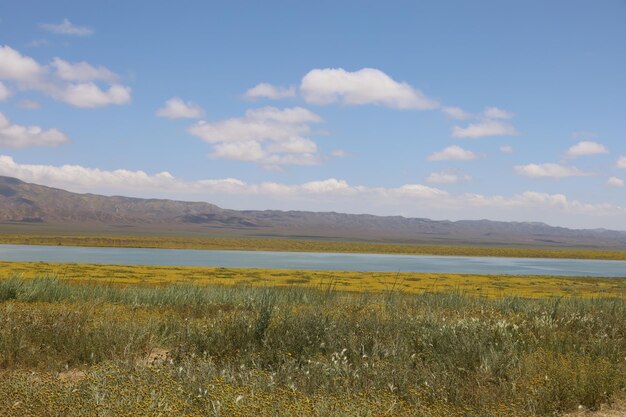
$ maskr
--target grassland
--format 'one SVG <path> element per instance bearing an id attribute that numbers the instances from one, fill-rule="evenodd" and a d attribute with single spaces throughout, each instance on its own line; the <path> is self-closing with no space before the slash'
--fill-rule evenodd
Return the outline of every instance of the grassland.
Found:
<path id="1" fill-rule="evenodd" d="M 594 409 L 622 395 L 626 386 L 626 300 L 622 298 L 540 298 L 471 296 L 460 291 L 407 293 L 392 285 L 380 292 L 341 292 L 331 279 L 314 288 L 238 285 L 154 285 L 146 279 L 123 287 L 98 278 L 84 280 L 22 277 L 0 278 L 0 415 L 5 416 L 364 416 L 464 416 L 554 416 L 579 408 Z"/>
<path id="2" fill-rule="evenodd" d="M 256 269 L 164 266 L 118 265 L 29 262 L 0 262 L 0 278 L 19 276 L 26 278 L 51 276 L 74 283 L 88 284 L 160 286 L 175 284 L 250 287 L 292 287 L 315 288 L 331 284 L 338 291 L 379 293 L 392 290 L 412 294 L 428 292 L 461 292 L 465 294 L 490 297 L 516 296 L 537 298 L 546 297 L 626 298 L 626 278 L 600 278 L 452 274 L 428 273 L 406 273 Z"/>
<path id="3" fill-rule="evenodd" d="M 1 234 L 0 244 L 60 245 L 71 246 L 151 248 L 223 250 L 251 250 L 359 253 L 406 254 L 452 256 L 478 256 L 544 258 L 599 259 L 606 260 L 626 260 L 626 251 L 587 249 L 556 249 L 516 247 L 470 246 L 427 245 L 349 241 L 240 238 L 208 238 L 165 236 L 77 236 L 14 234 Z"/>

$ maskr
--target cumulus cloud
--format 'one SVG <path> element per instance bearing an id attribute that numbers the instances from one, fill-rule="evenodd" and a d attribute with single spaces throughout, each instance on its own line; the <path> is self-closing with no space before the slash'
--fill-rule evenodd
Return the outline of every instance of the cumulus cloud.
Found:
<path id="1" fill-rule="evenodd" d="M 459 107 L 454 107 L 446 106 L 440 110 L 450 118 L 458 120 L 463 120 L 467 119 L 471 117 L 471 114 L 467 113 L 466 111 Z"/>
<path id="2" fill-rule="evenodd" d="M 509 154 L 513 153 L 513 147 L 509 145 L 504 145 L 499 148 L 501 153 Z"/>
<path id="3" fill-rule="evenodd" d="M 491 119 L 503 119 L 507 120 L 513 118 L 513 113 L 507 111 L 496 107 L 487 107 L 484 111 L 483 113 L 486 118 Z"/>
<path id="4" fill-rule="evenodd" d="M 626 169 L 626 156 L 622 156 L 618 159 L 617 163 L 617 167 L 621 169 Z"/>
<path id="5" fill-rule="evenodd" d="M 477 158 L 476 154 L 472 151 L 466 150 L 459 146 L 454 145 L 446 148 L 441 151 L 429 155 L 428 160 L 434 161 L 453 160 L 472 160 Z"/>
<path id="6" fill-rule="evenodd" d="M 590 141 L 582 141 L 569 148 L 566 154 L 567 157 L 574 158 L 581 156 L 595 155 L 600 154 L 604 154 L 609 153 L 605 146 L 596 142 Z"/>
<path id="7" fill-rule="evenodd" d="M 246 91 L 244 97 L 251 100 L 260 99 L 264 99 L 262 98 L 277 100 L 275 99 L 292 98 L 296 96 L 295 86 L 286 87 L 276 86 L 266 83 L 261 83 Z"/>
<path id="8" fill-rule="evenodd" d="M 264 160 L 267 156 L 259 142 L 253 141 L 245 141 L 247 142 L 221 143 L 215 144 L 212 157 L 232 160 L 247 161 L 259 161 Z"/>
<path id="9" fill-rule="evenodd" d="M 306 74 L 301 81 L 300 90 L 305 100 L 309 103 L 321 105 L 326 105 L 334 103 L 340 103 L 346 105 L 356 105 L 375 104 L 398 109 L 410 109 L 425 110 L 437 108 L 439 104 L 405 82 L 397 82 L 380 70 L 371 68 L 365 68 L 352 72 L 339 68 L 328 68 L 324 69 L 315 69 Z"/>
<path id="10" fill-rule="evenodd" d="M 122 105 L 130 102 L 131 98 L 129 87 L 118 85 L 111 85 L 108 89 L 104 90 L 94 83 L 69 84 L 61 88 L 51 88 L 50 95 L 54 98 L 77 107 L 86 108 L 90 108 L 101 107 L 109 105 Z"/>
<path id="11" fill-rule="evenodd" d="M 8 46 L 2 46 L 0 49 L 0 79 L 16 81 L 21 84 L 30 85 L 38 83 L 46 72 L 45 68 L 32 58 L 25 56 Z"/>
<path id="12" fill-rule="evenodd" d="M 49 129 L 45 130 L 38 126 L 24 126 L 12 123 L 4 114 L 0 113 L 0 147 L 16 148 L 35 147 L 43 146 L 48 147 L 58 146 L 69 141 L 68 137 L 63 133 L 56 129 Z"/>
<path id="13" fill-rule="evenodd" d="M 186 181 L 167 172 L 149 174 L 143 171 L 118 170 L 103 170 L 75 165 L 64 165 L 60 166 L 20 164 L 10 157 L 0 155 L 0 174 L 19 178 L 25 181 L 63 188 L 79 192 L 94 192 L 151 197 L 158 194 L 168 198 L 205 199 L 219 204 L 238 201 L 242 209 L 271 208 L 322 210 L 361 212 L 365 206 L 372 214 L 404 214 L 412 217 L 447 216 L 461 218 L 481 218 L 530 219 L 534 221 L 555 221 L 562 223 L 565 217 L 577 225 L 583 223 L 595 227 L 623 227 L 623 219 L 626 214 L 626 208 L 604 203 L 591 204 L 569 199 L 565 194 L 552 194 L 530 191 L 509 196 L 472 194 L 453 194 L 437 188 L 421 184 L 409 184 L 388 188 L 353 185 L 342 179 L 332 178 L 295 184 L 287 184 L 271 182 L 251 183 L 235 178 L 209 179 Z"/>
<path id="14" fill-rule="evenodd" d="M 131 89 L 117 82 L 118 76 L 108 69 L 102 66 L 97 67 L 85 62 L 71 63 L 56 57 L 49 65 L 43 65 L 31 58 L 23 55 L 9 46 L 1 46 L 0 51 L 0 80 L 13 82 L 19 90 L 40 92 L 55 99 L 77 107 L 89 108 L 106 106 L 128 104 L 131 100 Z"/>
<path id="15" fill-rule="evenodd" d="M 507 111 L 496 107 L 487 107 L 482 114 L 476 117 L 478 121 L 471 123 L 466 127 L 454 126 L 452 130 L 452 136 L 456 138 L 475 138 L 493 136 L 515 136 L 519 133 L 516 128 L 509 123 L 504 121 L 513 118 L 513 113 Z"/>
<path id="16" fill-rule="evenodd" d="M 233 118 L 215 122 L 200 121 L 189 128 L 189 133 L 200 138 L 213 146 L 213 157 L 226 159 L 256 162 L 267 167 L 274 167 L 284 165 L 309 165 L 319 163 L 316 143 L 306 137 L 311 131 L 311 124 L 323 122 L 321 117 L 306 109 L 299 107 L 280 109 L 273 107 L 266 107 L 248 110 L 243 117 Z"/>
<path id="17" fill-rule="evenodd" d="M 58 24 L 50 23 L 44 23 L 40 25 L 42 29 L 55 34 L 71 35 L 76 36 L 89 36 L 94 34 L 94 29 L 84 26 L 77 26 L 72 23 L 66 18 L 62 22 Z"/>
<path id="18" fill-rule="evenodd" d="M 4 101 L 9 98 L 12 94 L 12 93 L 1 81 L 0 84 L 0 101 Z"/>
<path id="19" fill-rule="evenodd" d="M 378 189 L 377 192 L 383 192 L 384 194 L 388 194 L 405 198 L 431 199 L 440 199 L 449 197 L 449 193 L 443 190 L 419 184 L 407 184 L 399 187 L 386 190 L 384 189 Z"/>
<path id="20" fill-rule="evenodd" d="M 621 179 L 617 177 L 611 177 L 607 180 L 607 184 L 616 187 L 623 187 L 625 183 L 624 180 Z"/>
<path id="21" fill-rule="evenodd" d="M 443 184 L 453 184 L 470 181 L 471 180 L 471 176 L 464 174 L 459 173 L 454 171 L 448 170 L 449 171 L 436 172 L 432 173 L 428 176 L 426 180 L 428 183 Z"/>
<path id="22" fill-rule="evenodd" d="M 190 101 L 185 102 L 177 96 L 166 101 L 163 107 L 157 110 L 156 114 L 160 117 L 164 117 L 172 119 L 187 118 L 200 118 L 204 116 L 204 111 L 201 107 Z"/>
<path id="23" fill-rule="evenodd" d="M 88 63 L 83 61 L 82 62 L 72 63 L 65 61 L 57 57 L 53 59 L 51 66 L 54 70 L 56 76 L 60 79 L 68 81 L 77 81 L 81 82 L 90 81 L 101 80 L 113 83 L 118 80 L 118 76 L 108 69 L 102 66 L 95 67 Z"/>
<path id="24" fill-rule="evenodd" d="M 594 175 L 591 173 L 585 172 L 575 167 L 566 166 L 554 163 L 546 163 L 542 164 L 531 164 L 515 166 L 515 171 L 520 175 L 532 178 L 554 178 L 577 177 Z"/>
<path id="25" fill-rule="evenodd" d="M 302 190 L 315 194 L 335 193 L 338 192 L 350 191 L 350 187 L 346 181 L 342 180 L 338 180 L 334 178 L 324 180 L 307 182 L 301 186 Z"/>
<path id="26" fill-rule="evenodd" d="M 510 124 L 497 120 L 486 119 L 479 122 L 469 124 L 467 127 L 461 127 L 457 126 L 453 127 L 452 136 L 456 138 L 475 138 L 493 136 L 513 136 L 518 134 L 518 131 Z"/>

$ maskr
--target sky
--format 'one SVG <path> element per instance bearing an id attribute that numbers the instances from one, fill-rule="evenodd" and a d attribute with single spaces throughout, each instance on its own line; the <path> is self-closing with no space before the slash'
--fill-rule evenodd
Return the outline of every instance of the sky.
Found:
<path id="1" fill-rule="evenodd" d="M 456 220 L 467 219 L 543 222 L 560 227 L 626 229 L 626 0 L 500 1 L 239 1 L 125 2 L 8 0 L 0 6 L 0 174 L 77 192 L 210 202 L 225 208 L 330 211 Z"/>

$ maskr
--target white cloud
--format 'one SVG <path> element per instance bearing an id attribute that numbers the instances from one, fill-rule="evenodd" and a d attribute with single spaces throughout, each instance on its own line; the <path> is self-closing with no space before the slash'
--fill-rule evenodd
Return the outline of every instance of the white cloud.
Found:
<path id="1" fill-rule="evenodd" d="M 406 184 L 394 189 L 384 190 L 377 190 L 380 191 L 384 191 L 390 194 L 401 197 L 424 199 L 439 199 L 448 197 L 449 193 L 443 190 L 427 186 L 420 184 Z"/>
<path id="2" fill-rule="evenodd" d="M 581 156 L 604 154 L 609 153 L 605 146 L 596 142 L 590 141 L 582 141 L 569 148 L 565 155 L 571 158 L 575 158 Z"/>
<path id="3" fill-rule="evenodd" d="M 247 142 L 221 143 L 215 144 L 212 157 L 232 160 L 249 161 L 258 161 L 263 160 L 266 156 L 261 144 L 255 141 L 245 141 Z"/>
<path id="4" fill-rule="evenodd" d="M 103 66 L 95 67 L 86 62 L 71 63 L 63 60 L 57 57 L 53 59 L 51 66 L 55 71 L 55 75 L 60 79 L 67 81 L 77 81 L 82 82 L 100 80 L 106 81 L 112 83 L 116 82 L 118 78 L 116 74 Z"/>
<path id="5" fill-rule="evenodd" d="M 35 109 L 39 109 L 42 105 L 37 101 L 25 99 L 26 100 L 22 100 L 18 103 L 18 107 L 25 109 L 29 109 L 31 110 Z"/>
<path id="6" fill-rule="evenodd" d="M 57 34 L 71 35 L 76 36 L 89 36 L 94 34 L 94 30 L 91 28 L 83 26 L 77 26 L 73 24 L 66 18 L 60 24 L 46 23 L 40 25 L 41 28 L 49 32 Z"/>
<path id="7" fill-rule="evenodd" d="M 25 181 L 67 189 L 78 192 L 92 192 L 149 197 L 159 195 L 169 198 L 181 198 L 195 201 L 203 199 L 228 207 L 239 205 L 243 209 L 294 209 L 357 212 L 362 212 L 365 206 L 370 213 L 394 215 L 401 213 L 407 216 L 468 219 L 490 218 L 504 220 L 535 221 L 546 221 L 562 225 L 623 228 L 623 221 L 626 211 L 624 207 L 603 203 L 585 203 L 570 199 L 562 194 L 552 194 L 529 191 L 509 196 L 496 195 L 488 196 L 477 194 L 452 194 L 440 189 L 420 184 L 407 184 L 392 188 L 357 186 L 351 185 L 344 180 L 333 178 L 296 184 L 285 184 L 269 182 L 251 183 L 233 178 L 186 181 L 166 172 L 151 174 L 142 171 L 116 170 L 103 170 L 74 165 L 53 166 L 20 164 L 8 156 L 0 156 L 0 174 L 19 178 Z"/>
<path id="8" fill-rule="evenodd" d="M 339 180 L 332 178 L 325 180 L 317 181 L 313 181 L 305 183 L 301 186 L 302 190 L 315 194 L 319 194 L 341 192 L 347 191 L 351 189 L 347 182 L 343 180 Z"/>
<path id="9" fill-rule="evenodd" d="M 56 129 L 51 129 L 45 130 L 38 126 L 25 126 L 13 124 L 0 112 L 0 147 L 19 148 L 45 146 L 56 146 L 65 143 L 69 140 L 65 134 Z"/>
<path id="10" fill-rule="evenodd" d="M 458 173 L 454 171 L 444 171 L 440 172 L 436 172 L 432 173 L 428 176 L 426 180 L 428 183 L 445 184 L 454 184 L 464 182 L 471 180 L 471 176 L 464 174 Z"/>
<path id="11" fill-rule="evenodd" d="M 458 138 L 475 138 L 491 136 L 513 136 L 518 134 L 518 131 L 510 124 L 497 120 L 492 120 L 488 119 L 476 123 L 472 123 L 468 126 L 464 128 L 457 126 L 453 127 L 452 136 Z"/>
<path id="12" fill-rule="evenodd" d="M 380 70 L 371 68 L 364 68 L 358 71 L 350 72 L 340 68 L 313 69 L 303 77 L 300 87 L 301 93 L 307 102 L 320 105 L 325 105 L 333 103 L 340 103 L 346 105 L 353 105 L 376 104 L 398 109 L 415 109 L 422 110 L 433 109 L 439 106 L 437 102 L 428 98 L 420 91 L 403 82 L 397 82 Z"/>
<path id="13" fill-rule="evenodd" d="M 621 179 L 616 177 L 611 177 L 607 180 L 607 184 L 616 187 L 623 187 L 625 184 L 624 180 Z"/>
<path id="14" fill-rule="evenodd" d="M 131 101 L 131 89 L 116 82 L 117 75 L 103 66 L 95 67 L 85 62 L 70 63 L 56 57 L 49 65 L 42 65 L 33 59 L 22 54 L 8 46 L 2 46 L 0 50 L 0 80 L 4 80 L 14 82 L 19 90 L 37 91 L 53 98 L 75 106 L 88 108 L 126 104 Z M 107 84 L 102 86 L 95 82 Z"/>
<path id="15" fill-rule="evenodd" d="M 96 190 L 104 188 L 115 189 L 122 191 L 144 188 L 149 189 L 156 189 L 162 187 L 176 187 L 181 182 L 165 171 L 154 175 L 149 175 L 142 171 L 132 171 L 121 169 L 110 171 L 84 167 L 76 165 L 66 165 L 58 166 L 18 164 L 10 156 L 0 155 L 0 174 L 17 177 L 25 181 L 53 186 L 68 187 L 75 190 Z"/>
<path id="16" fill-rule="evenodd" d="M 256 162 L 264 166 L 273 168 L 283 165 L 309 165 L 319 163 L 316 143 L 306 137 L 311 132 L 310 124 L 319 123 L 323 120 L 314 113 L 306 109 L 298 107 L 283 109 L 272 107 L 248 110 L 243 117 L 233 118 L 215 122 L 200 121 L 189 128 L 189 133 L 200 138 L 213 146 L 212 157 L 219 158 Z"/>
<path id="17" fill-rule="evenodd" d="M 504 121 L 513 118 L 513 113 L 507 111 L 496 107 L 486 107 L 482 115 L 477 117 L 478 121 L 470 124 L 466 127 L 454 126 L 452 130 L 452 136 L 456 138 L 475 138 L 493 136 L 514 136 L 519 134 L 516 128 L 509 123 Z"/>
<path id="18" fill-rule="evenodd" d="M 36 84 L 45 73 L 45 68 L 33 59 L 25 56 L 8 46 L 0 46 L 0 79 L 11 80 L 24 84 Z"/>
<path id="19" fill-rule="evenodd" d="M 265 98 L 270 99 L 274 99 L 291 98 L 296 96 L 295 86 L 285 87 L 276 86 L 266 83 L 261 83 L 246 91 L 244 97 L 252 100 Z"/>
<path id="20" fill-rule="evenodd" d="M 4 101 L 9 98 L 12 94 L 12 93 L 6 85 L 1 82 L 0 83 L 0 101 Z"/>
<path id="21" fill-rule="evenodd" d="M 201 107 L 190 101 L 185 102 L 177 96 L 166 101 L 163 107 L 157 110 L 156 114 L 160 117 L 164 117 L 173 119 L 186 118 L 200 118 L 204 115 L 204 111 Z"/>
<path id="22" fill-rule="evenodd" d="M 433 161 L 452 160 L 472 160 L 478 158 L 474 152 L 464 149 L 459 146 L 454 145 L 446 148 L 441 151 L 431 154 L 427 159 Z"/>
<path id="23" fill-rule="evenodd" d="M 510 154 L 514 152 L 513 147 L 509 145 L 504 145 L 499 148 L 501 153 Z"/>
<path id="24" fill-rule="evenodd" d="M 617 167 L 621 169 L 626 169 L 626 156 L 622 156 L 618 159 L 617 163 Z"/>
<path id="25" fill-rule="evenodd" d="M 471 117 L 471 114 L 467 113 L 466 111 L 459 107 L 442 107 L 442 112 L 452 119 L 463 120 L 467 119 Z"/>
<path id="26" fill-rule="evenodd" d="M 131 99 L 130 88 L 116 84 L 111 86 L 106 90 L 101 89 L 98 85 L 91 83 L 70 84 L 58 89 L 52 89 L 51 96 L 59 100 L 77 107 L 86 108 L 90 108 L 101 107 L 109 105 L 120 105 L 129 103 Z"/>
<path id="27" fill-rule="evenodd" d="M 347 156 L 347 154 L 345 150 L 341 149 L 335 149 L 331 151 L 331 156 L 336 157 L 343 157 Z"/>
<path id="28" fill-rule="evenodd" d="M 589 176 L 593 174 L 582 171 L 577 168 L 562 165 L 554 163 L 546 163 L 542 164 L 531 164 L 515 166 L 515 171 L 520 175 L 532 178 L 557 178 L 574 177 Z"/>
<path id="29" fill-rule="evenodd" d="M 484 116 L 489 119 L 503 119 L 507 120 L 513 118 L 513 113 L 507 111 L 496 107 L 487 107 L 484 111 Z"/>

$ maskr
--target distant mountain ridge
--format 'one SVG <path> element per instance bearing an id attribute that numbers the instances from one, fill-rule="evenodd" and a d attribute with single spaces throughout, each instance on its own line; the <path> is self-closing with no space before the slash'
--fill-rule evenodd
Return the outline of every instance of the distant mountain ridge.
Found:
<path id="1" fill-rule="evenodd" d="M 427 243 L 527 244 L 576 246 L 626 247 L 626 232 L 599 229 L 579 230 L 551 226 L 535 222 L 505 222 L 485 220 L 437 221 L 421 218 L 407 218 L 400 216 L 382 216 L 328 212 L 285 211 L 271 210 L 260 211 L 246 210 L 241 211 L 224 209 L 210 203 L 95 195 L 74 193 L 60 189 L 24 182 L 15 178 L 0 176 L 0 223 L 34 225 L 38 224 L 143 227 L 159 229 L 166 226 L 174 229 L 202 231 L 209 235 L 212 230 L 235 231 L 250 236 L 281 236 L 315 238 L 337 238 L 400 241 Z"/>

